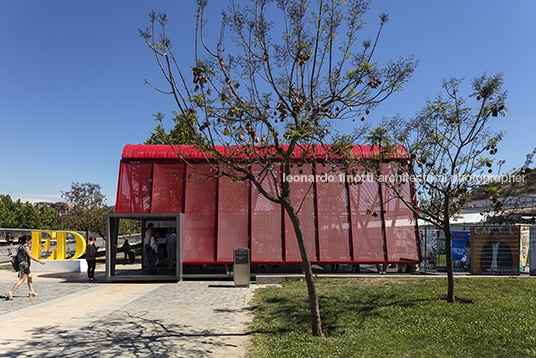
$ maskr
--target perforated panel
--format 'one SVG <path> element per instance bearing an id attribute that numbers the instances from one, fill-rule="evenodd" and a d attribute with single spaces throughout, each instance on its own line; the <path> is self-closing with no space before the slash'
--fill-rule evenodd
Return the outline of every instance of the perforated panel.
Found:
<path id="1" fill-rule="evenodd" d="M 206 173 L 210 175 L 215 175 L 214 171 L 209 164 L 196 164 L 186 167 L 187 180 L 186 185 L 184 243 L 184 262 L 199 263 L 213 262 L 215 258 L 214 246 L 215 234 L 216 205 L 216 180 L 201 174 Z"/>
<path id="2" fill-rule="evenodd" d="M 251 201 L 252 209 L 252 222 L 251 261 L 259 262 L 282 261 L 282 230 L 281 226 L 282 214 L 282 210 L 281 206 L 272 202 L 258 192 L 258 190 L 253 184 L 252 189 L 252 197 Z M 257 166 L 253 172 L 262 182 L 263 189 L 269 194 L 275 195 L 276 183 L 271 175 L 263 176 L 260 172 L 260 167 Z M 280 178 L 280 170 L 274 169 L 278 182 Z"/>
<path id="3" fill-rule="evenodd" d="M 364 181 L 359 184 L 349 184 L 352 233 L 354 256 L 355 261 L 369 262 L 384 261 L 382 225 L 379 201 L 379 187 L 376 182 Z"/>
<path id="4" fill-rule="evenodd" d="M 248 182 L 234 182 L 225 176 L 219 179 L 218 202 L 218 236 L 217 259 L 220 262 L 226 261 L 233 262 L 233 250 L 237 248 L 248 248 L 249 206 L 248 202 L 249 200 L 248 195 L 249 189 Z"/>
<path id="5" fill-rule="evenodd" d="M 301 226 L 310 261 L 317 261 L 315 239 L 316 225 L 315 220 L 316 216 L 314 204 L 314 180 L 308 180 L 312 179 L 313 171 L 309 164 L 299 168 L 297 167 L 291 168 L 290 175 L 301 180 L 297 182 L 293 180 L 289 183 L 290 189 L 291 202 L 295 210 L 298 211 L 298 216 Z M 302 262 L 302 260 L 293 225 L 288 215 L 285 210 L 285 261 L 296 262 Z"/>
<path id="6" fill-rule="evenodd" d="M 121 175 L 119 183 L 118 194 L 116 205 L 116 213 L 148 213 L 150 209 L 150 184 L 152 169 L 152 164 L 148 163 L 121 163 L 121 167 L 120 171 Z"/>
<path id="7" fill-rule="evenodd" d="M 185 164 L 154 164 L 152 199 L 151 212 L 156 213 L 176 213 L 183 212 L 182 203 Z"/>
<path id="8" fill-rule="evenodd" d="M 321 180 L 317 182 L 318 208 L 318 220 L 319 252 L 321 261 L 348 261 L 351 259 L 350 252 L 350 230 L 348 204 L 348 194 L 344 182 L 340 181 L 339 172 L 331 172 L 331 166 L 322 167 L 318 164 L 317 169 L 320 175 L 325 174 L 326 181 Z"/>
<path id="9" fill-rule="evenodd" d="M 417 244 L 417 240 L 415 232 L 415 222 L 413 213 L 400 199 L 396 197 L 395 193 L 384 185 L 382 185 L 382 191 L 385 214 L 384 213 L 388 260 L 393 261 L 419 260 Z M 410 201 L 410 183 L 401 184 L 397 190 L 406 200 Z M 382 164 L 382 173 L 384 176 L 393 174 L 390 164 Z"/>

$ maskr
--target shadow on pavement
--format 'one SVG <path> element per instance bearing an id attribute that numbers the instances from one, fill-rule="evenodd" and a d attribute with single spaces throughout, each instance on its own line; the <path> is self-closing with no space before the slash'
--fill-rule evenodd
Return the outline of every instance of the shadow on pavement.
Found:
<path id="1" fill-rule="evenodd" d="M 196 331 L 187 326 L 163 322 L 162 320 L 145 318 L 143 313 L 134 316 L 129 314 L 125 315 L 114 313 L 90 326 L 74 331 L 67 331 L 59 329 L 54 330 L 13 349 L 9 352 L 0 354 L 0 357 L 83 357 L 123 356 L 130 357 L 144 356 L 155 357 L 208 357 L 213 356 L 214 351 L 224 348 L 236 348 L 233 337 L 248 336 L 244 333 L 220 333 L 208 331 Z"/>

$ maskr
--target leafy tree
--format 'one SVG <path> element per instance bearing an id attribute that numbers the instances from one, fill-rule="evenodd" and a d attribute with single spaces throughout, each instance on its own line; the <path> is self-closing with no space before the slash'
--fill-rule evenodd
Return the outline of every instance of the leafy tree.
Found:
<path id="1" fill-rule="evenodd" d="M 13 202 L 10 196 L 0 194 L 0 227 L 9 228 L 17 228 L 49 230 L 56 230 L 61 229 L 60 217 L 58 212 L 54 209 L 47 205 L 43 205 L 38 211 L 33 204 L 28 202 L 24 204 L 19 200 Z"/>
<path id="2" fill-rule="evenodd" d="M 119 235 L 128 235 L 137 234 L 142 232 L 141 223 L 141 221 L 137 220 L 122 219 L 119 223 Z"/>
<path id="3" fill-rule="evenodd" d="M 300 170 L 321 158 L 332 163 L 335 171 L 342 157 L 349 156 L 348 148 L 354 136 L 340 136 L 336 130 L 334 121 L 361 119 L 406 82 L 412 74 L 416 65 L 412 58 L 389 61 L 382 66 L 373 60 L 380 33 L 389 18 L 387 14 L 380 14 L 379 28 L 374 41 L 364 40 L 360 47 L 357 37 L 365 22 L 362 17 L 368 9 L 368 2 L 360 0 L 344 1 L 269 0 L 245 1 L 243 6 L 231 0 L 227 9 L 223 10 L 220 37 L 214 46 L 209 45 L 204 35 L 207 22 L 204 15 L 207 1 L 199 0 L 197 14 L 195 60 L 191 67 L 192 73 L 188 76 L 175 57 L 166 30 L 167 14 L 150 13 L 150 26 L 140 33 L 155 56 L 178 108 L 177 112 L 186 124 L 195 147 L 210 157 L 215 166 L 210 176 L 227 176 L 236 181 L 250 181 L 259 193 L 270 201 L 283 207 L 293 225 L 299 247 L 308 288 L 313 336 L 323 336 L 317 293 L 299 216 L 301 204 L 309 191 L 293 196 L 288 182 L 279 180 L 281 170 L 288 175 L 294 165 Z M 231 33 L 231 42 L 224 44 L 226 30 Z"/>
<path id="4" fill-rule="evenodd" d="M 403 144 L 413 159 L 414 167 L 409 166 L 409 163 L 391 162 L 391 173 L 399 177 L 387 183 L 391 189 L 391 195 L 400 198 L 421 219 L 434 225 L 444 232 L 446 240 L 446 247 L 448 282 L 447 302 L 455 302 L 451 244 L 450 220 L 458 214 L 466 203 L 472 190 L 483 184 L 474 177 L 493 173 L 493 157 L 497 152 L 497 145 L 503 136 L 502 132 L 495 133 L 489 129 L 488 124 L 491 118 L 505 115 L 507 111 L 505 107 L 506 92 L 502 90 L 503 80 L 502 74 L 491 76 L 484 74 L 471 80 L 472 92 L 468 97 L 477 104 L 475 108 L 468 106 L 467 100 L 460 95 L 461 80 L 453 78 L 443 81 L 444 95 L 440 94 L 435 100 L 427 100 L 426 106 L 413 118 L 408 119 L 397 117 L 386 121 L 369 136 L 370 143 L 383 146 L 382 156 L 396 154 L 394 144 Z M 415 183 L 416 190 L 409 201 L 404 194 L 409 179 Z M 408 173 L 412 175 L 411 179 L 403 176 Z"/>
<path id="5" fill-rule="evenodd" d="M 185 117 L 174 110 L 175 117 L 173 119 L 174 127 L 167 132 L 165 130 L 163 124 L 164 115 L 160 113 L 153 115 L 159 123 L 156 127 L 154 133 L 151 133 L 151 137 L 144 142 L 144 144 L 196 144 L 193 140 Z"/>
<path id="6" fill-rule="evenodd" d="M 62 192 L 62 196 L 72 209 L 63 216 L 64 225 L 72 230 L 82 231 L 86 231 L 86 238 L 89 237 L 89 231 L 98 233 L 101 237 L 105 237 L 105 217 L 106 213 L 111 212 L 111 208 L 105 204 L 106 198 L 100 191 L 101 187 L 97 184 L 87 183 L 72 183 L 70 192 Z"/>
<path id="7" fill-rule="evenodd" d="M 58 230 L 61 228 L 60 221 L 60 216 L 57 210 L 45 204 L 40 207 L 39 211 L 40 221 L 40 226 L 37 228 L 44 230 Z"/>
<path id="8" fill-rule="evenodd" d="M 15 222 L 16 204 L 14 203 L 9 195 L 4 195 L 0 194 L 0 227 L 7 228 L 12 228 L 16 227 Z"/>
<path id="9" fill-rule="evenodd" d="M 25 229 L 35 229 L 40 227 L 40 217 L 39 212 L 33 204 L 27 202 L 23 205 L 18 199 L 17 204 L 19 204 L 15 213 L 15 227 Z"/>

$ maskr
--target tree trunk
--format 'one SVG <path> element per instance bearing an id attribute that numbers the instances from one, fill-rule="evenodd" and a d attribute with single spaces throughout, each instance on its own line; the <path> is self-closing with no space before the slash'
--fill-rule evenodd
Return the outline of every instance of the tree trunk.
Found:
<path id="1" fill-rule="evenodd" d="M 322 329 L 320 313 L 319 307 L 318 296 L 312 273 L 312 268 L 308 254 L 300 222 L 297 214 L 290 202 L 290 200 L 285 200 L 283 205 L 293 225 L 297 240 L 302 260 L 302 264 L 307 284 L 309 298 L 311 319 L 312 323 L 312 332 L 313 336 L 324 337 Z"/>
<path id="2" fill-rule="evenodd" d="M 454 291 L 454 279 L 453 275 L 452 252 L 452 247 L 451 243 L 452 237 L 450 227 L 448 207 L 449 200 L 448 196 L 445 201 L 445 207 L 443 227 L 443 231 L 445 235 L 446 251 L 446 255 L 447 273 L 448 283 L 447 302 L 453 303 L 455 302 Z"/>

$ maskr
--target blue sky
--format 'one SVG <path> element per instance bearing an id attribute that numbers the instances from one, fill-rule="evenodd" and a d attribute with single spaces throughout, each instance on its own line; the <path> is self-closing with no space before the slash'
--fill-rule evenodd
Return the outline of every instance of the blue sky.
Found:
<path id="1" fill-rule="evenodd" d="M 184 66 L 190 66 L 193 58 L 195 0 L 121 1 L 23 1 L 0 0 L 0 31 L 2 38 L 0 57 L 0 193 L 25 201 L 58 201 L 62 191 L 69 191 L 72 182 L 99 183 L 110 205 L 115 203 L 120 158 L 124 145 L 141 143 L 148 138 L 156 123 L 151 115 L 159 112 L 166 113 L 169 120 L 175 107 L 171 97 L 158 93 L 143 83 L 146 79 L 158 85 L 163 83 L 153 57 L 137 32 L 148 25 L 148 13 L 152 10 L 168 13 L 169 22 L 168 33 L 173 42 L 176 56 L 180 53 Z M 440 91 L 441 80 L 450 76 L 466 78 L 466 82 L 486 71 L 491 74 L 503 71 L 508 95 L 509 116 L 492 121 L 492 129 L 506 131 L 506 137 L 499 147 L 497 158 L 506 160 L 505 169 L 522 166 L 526 155 L 536 146 L 534 96 L 536 45 L 536 2 L 531 0 L 496 1 L 490 0 L 420 1 L 378 0 L 373 2 L 366 18 L 370 27 L 359 41 L 370 38 L 377 26 L 377 13 L 386 12 L 391 15 L 381 37 L 376 58 L 379 62 L 412 54 L 420 62 L 415 74 L 403 90 L 388 99 L 368 117 L 372 125 L 378 124 L 383 116 L 411 116 L 423 106 L 427 97 L 434 97 Z M 209 4 L 209 18 L 215 26 L 210 36 L 218 37 L 220 8 L 224 2 L 211 0 Z"/>

